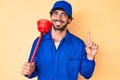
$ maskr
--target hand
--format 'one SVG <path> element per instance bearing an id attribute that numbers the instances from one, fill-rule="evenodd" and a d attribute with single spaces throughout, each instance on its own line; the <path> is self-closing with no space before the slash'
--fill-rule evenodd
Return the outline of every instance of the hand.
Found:
<path id="1" fill-rule="evenodd" d="M 91 42 L 90 37 L 90 32 L 88 32 L 88 40 L 86 45 L 86 49 L 87 57 L 89 60 L 93 60 L 94 59 L 96 54 L 98 51 L 98 45 L 93 42 Z"/>
<path id="2" fill-rule="evenodd" d="M 26 62 L 23 66 L 22 69 L 21 73 L 23 74 L 21 75 L 27 76 L 25 75 L 30 76 L 34 71 L 35 67 L 35 63 L 34 62 L 30 63 Z"/>

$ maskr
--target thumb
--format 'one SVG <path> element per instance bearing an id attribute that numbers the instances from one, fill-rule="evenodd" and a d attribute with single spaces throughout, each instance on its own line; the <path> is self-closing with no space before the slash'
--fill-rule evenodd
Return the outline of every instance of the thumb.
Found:
<path id="1" fill-rule="evenodd" d="M 31 67 L 34 67 L 35 66 L 35 62 L 32 62 L 31 65 Z"/>

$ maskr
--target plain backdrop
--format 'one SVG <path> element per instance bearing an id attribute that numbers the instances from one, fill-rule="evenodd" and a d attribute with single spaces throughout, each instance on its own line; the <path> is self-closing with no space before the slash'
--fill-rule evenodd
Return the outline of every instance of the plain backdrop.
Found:
<path id="1" fill-rule="evenodd" d="M 40 19 L 46 19 L 50 20 L 50 17 L 49 12 L 53 5 L 56 0 L 0 0 L 0 80 L 30 80 L 21 75 L 21 69 L 23 64 L 27 61 L 31 48 L 33 42 L 35 38 L 39 36 L 40 33 L 38 32 L 37 27 L 37 21 Z M 82 39 L 86 42 L 87 40 L 87 32 L 90 31 L 91 33 L 91 40 L 99 45 L 99 51 L 95 58 L 96 64 L 95 70 L 93 76 L 89 79 L 92 80 L 119 80 L 120 72 L 120 20 L 120 0 L 66 0 L 71 3 L 73 7 L 73 16 L 74 20 L 72 22 L 68 27 L 69 30 L 74 34 Z M 79 80 L 84 80 L 83 76 L 79 76 Z M 37 80 L 36 77 L 35 79 L 31 79 L 33 80 Z"/>

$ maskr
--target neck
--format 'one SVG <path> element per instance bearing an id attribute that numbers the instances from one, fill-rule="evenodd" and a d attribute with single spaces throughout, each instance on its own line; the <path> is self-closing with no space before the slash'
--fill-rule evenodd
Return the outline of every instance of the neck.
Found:
<path id="1" fill-rule="evenodd" d="M 63 39 L 65 37 L 66 33 L 66 29 L 62 31 L 56 30 L 55 31 L 52 27 L 52 37 L 54 41 L 55 43 L 56 41 L 56 43 L 61 41 L 61 39 Z"/>

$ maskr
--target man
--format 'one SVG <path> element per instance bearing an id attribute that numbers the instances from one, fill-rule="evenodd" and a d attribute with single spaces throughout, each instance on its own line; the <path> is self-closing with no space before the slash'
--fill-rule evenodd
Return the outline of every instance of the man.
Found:
<path id="1" fill-rule="evenodd" d="M 90 41 L 90 33 L 88 33 L 88 41 L 86 45 L 84 43 L 81 39 L 70 33 L 67 28 L 67 25 L 71 23 L 72 19 L 72 9 L 71 4 L 65 1 L 57 1 L 53 6 L 50 12 L 51 21 L 53 25 L 52 24 L 52 29 L 47 33 L 45 35 L 44 34 L 42 39 L 35 58 L 33 63 L 26 62 L 23 66 L 22 69 L 22 74 L 24 75 L 28 74 L 28 78 L 32 78 L 38 76 L 38 80 L 77 80 L 78 78 L 78 73 L 80 73 L 84 78 L 89 79 L 92 75 L 94 70 L 95 64 L 94 58 L 98 50 L 98 46 L 94 43 Z M 32 47 L 29 59 L 30 61 L 30 59 L 35 47 L 38 40 L 38 37 L 34 42 Z"/>

